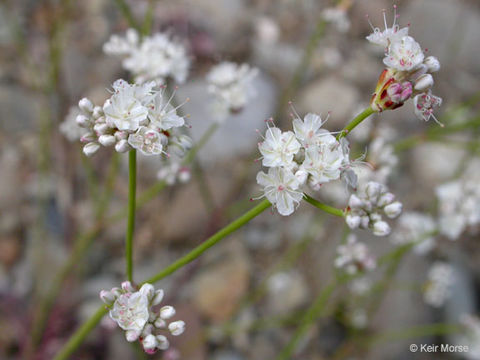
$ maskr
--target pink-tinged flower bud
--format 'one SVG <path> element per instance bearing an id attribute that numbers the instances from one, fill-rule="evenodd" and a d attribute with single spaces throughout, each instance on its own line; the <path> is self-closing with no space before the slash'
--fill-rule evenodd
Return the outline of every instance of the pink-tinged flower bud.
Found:
<path id="1" fill-rule="evenodd" d="M 139 291 L 141 293 L 147 297 L 149 301 L 151 301 L 154 295 L 155 291 L 154 286 L 148 283 L 144 283 L 146 284 L 143 284 Z"/>
<path id="2" fill-rule="evenodd" d="M 152 301 L 152 306 L 154 306 L 160 304 L 162 302 L 164 295 L 164 293 L 162 289 L 158 289 L 160 290 L 155 291 Z"/>
<path id="3" fill-rule="evenodd" d="M 182 334 L 185 330 L 185 322 L 180 320 L 181 321 L 176 321 L 169 324 L 168 327 L 169 330 L 173 336 L 178 336 Z"/>
<path id="4" fill-rule="evenodd" d="M 113 293 L 115 297 L 118 297 L 122 295 L 123 293 L 121 289 L 117 287 L 115 287 L 111 289 L 112 295 Z"/>
<path id="5" fill-rule="evenodd" d="M 102 290 L 99 295 L 101 299 L 104 303 L 108 305 L 112 305 L 116 299 L 116 296 L 110 291 Z"/>
<path id="6" fill-rule="evenodd" d="M 352 194 L 349 199 L 348 206 L 352 209 L 359 209 L 363 207 L 364 207 L 365 204 L 363 200 L 360 199 L 357 195 L 353 194 Z"/>
<path id="7" fill-rule="evenodd" d="M 413 92 L 411 83 L 409 82 L 405 82 L 401 83 L 393 83 L 387 90 L 388 97 L 396 104 L 402 103 L 409 99 Z"/>
<path id="8" fill-rule="evenodd" d="M 359 227 L 361 220 L 360 216 L 354 215 L 349 215 L 346 215 L 345 220 L 350 229 L 355 229 Z"/>
<path id="9" fill-rule="evenodd" d="M 176 312 L 174 308 L 171 306 L 165 306 L 160 309 L 160 317 L 165 320 L 169 319 L 174 316 Z"/>
<path id="10" fill-rule="evenodd" d="M 98 138 L 98 142 L 102 145 L 107 147 L 110 146 L 114 145 L 116 142 L 116 140 L 114 136 L 112 135 L 102 135 Z"/>
<path id="11" fill-rule="evenodd" d="M 114 135 L 117 140 L 121 140 L 125 139 L 125 140 L 127 139 L 129 134 L 127 132 L 123 131 L 116 131 L 114 134 Z"/>
<path id="12" fill-rule="evenodd" d="M 385 69 L 380 76 L 374 93 L 371 99 L 370 104 L 371 108 L 376 112 L 380 112 L 384 110 L 392 110 L 402 106 L 405 101 L 409 99 L 412 94 L 412 87 L 410 82 L 406 81 L 402 81 L 402 77 L 397 79 L 399 76 L 396 70 L 392 69 Z"/>
<path id="13" fill-rule="evenodd" d="M 119 140 L 115 146 L 115 150 L 120 153 L 124 153 L 131 149 L 130 145 L 129 145 L 127 140 Z"/>
<path id="14" fill-rule="evenodd" d="M 99 135 L 102 135 L 106 133 L 110 128 L 107 124 L 104 123 L 94 124 L 93 130 Z"/>
<path id="15" fill-rule="evenodd" d="M 125 334 L 126 339 L 128 342 L 132 342 L 136 341 L 139 337 L 141 333 L 140 331 L 136 330 L 127 330 Z"/>
<path id="16" fill-rule="evenodd" d="M 78 126 L 83 128 L 87 128 L 90 126 L 91 122 L 89 118 L 86 116 L 81 114 L 76 117 L 76 122 Z"/>
<path id="17" fill-rule="evenodd" d="M 143 345 L 144 351 L 149 354 L 154 354 L 157 350 L 158 342 L 155 336 L 151 334 L 144 338 L 142 343 Z"/>
<path id="18" fill-rule="evenodd" d="M 441 67 L 439 60 L 435 57 L 434 56 L 430 56 L 425 59 L 424 63 L 427 67 L 429 72 L 431 72 L 431 73 L 439 71 Z"/>
<path id="19" fill-rule="evenodd" d="M 154 325 L 155 327 L 160 329 L 164 329 L 166 327 L 166 323 L 165 320 L 164 320 L 160 317 L 159 317 L 155 320 Z"/>
<path id="20" fill-rule="evenodd" d="M 85 134 L 80 138 L 80 142 L 85 143 L 94 142 L 96 139 L 96 137 L 94 133 L 93 132 L 89 132 Z"/>
<path id="21" fill-rule="evenodd" d="M 403 206 L 402 205 L 400 202 L 396 201 L 386 206 L 384 209 L 385 214 L 390 218 L 392 218 L 392 219 L 397 217 L 401 214 Z"/>
<path id="22" fill-rule="evenodd" d="M 121 283 L 121 288 L 126 292 L 132 293 L 137 291 L 136 290 L 133 286 L 130 281 L 125 281 Z"/>
<path id="23" fill-rule="evenodd" d="M 367 196 L 372 200 L 376 199 L 380 194 L 383 189 L 383 186 L 379 183 L 371 181 L 367 184 L 365 191 Z"/>
<path id="24" fill-rule="evenodd" d="M 78 105 L 81 111 L 85 112 L 85 113 L 89 114 L 93 113 L 94 106 L 92 102 L 87 98 L 83 98 L 79 101 Z"/>
<path id="25" fill-rule="evenodd" d="M 83 147 L 83 151 L 86 156 L 89 157 L 96 153 L 100 147 L 101 146 L 97 143 L 92 142 L 87 144 Z"/>
<path id="26" fill-rule="evenodd" d="M 166 350 L 168 349 L 170 344 L 169 343 L 168 339 L 165 336 L 161 335 L 157 335 L 156 337 L 158 344 L 159 345 L 157 345 L 160 350 Z"/>
<path id="27" fill-rule="evenodd" d="M 379 198 L 377 204 L 378 207 L 383 207 L 393 202 L 395 198 L 395 195 L 389 192 L 382 194 Z"/>
<path id="28" fill-rule="evenodd" d="M 92 117 L 95 119 L 97 119 L 104 115 L 104 114 L 103 110 L 101 106 L 95 106 L 93 110 Z"/>
<path id="29" fill-rule="evenodd" d="M 421 76 L 415 81 L 415 85 L 414 87 L 416 91 L 420 91 L 421 92 L 425 91 L 429 89 L 433 86 L 434 82 L 432 75 L 428 74 L 425 74 Z"/>
<path id="30" fill-rule="evenodd" d="M 386 236 L 390 234 L 391 230 L 390 226 L 384 221 L 378 221 L 373 224 L 373 234 L 377 236 Z"/>

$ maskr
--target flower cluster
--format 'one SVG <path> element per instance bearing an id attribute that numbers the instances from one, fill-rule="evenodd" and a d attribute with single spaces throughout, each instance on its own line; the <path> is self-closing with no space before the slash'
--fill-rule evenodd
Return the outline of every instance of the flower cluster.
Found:
<path id="1" fill-rule="evenodd" d="M 79 103 L 81 114 L 76 117 L 76 123 L 86 131 L 81 138 L 82 142 L 87 144 L 82 149 L 88 157 L 97 152 L 101 145 L 106 146 L 113 146 L 117 152 L 125 152 L 132 149 L 138 149 L 143 155 L 155 155 L 164 154 L 168 156 L 167 150 L 171 149 L 181 156 L 193 145 L 191 139 L 185 135 L 179 133 L 178 129 L 185 125 L 184 118 L 177 114 L 177 109 L 171 105 L 171 98 L 166 99 L 164 95 L 165 91 L 155 90 L 155 82 L 149 82 L 142 85 L 128 83 L 121 79 L 114 82 L 112 96 L 106 100 L 103 106 L 95 106 L 88 98 L 83 98 Z"/>
<path id="2" fill-rule="evenodd" d="M 258 69 L 252 68 L 247 64 L 243 64 L 239 65 L 231 62 L 222 62 L 212 68 L 206 76 L 208 87 L 208 92 L 215 96 L 214 101 L 212 105 L 214 113 L 219 120 L 223 120 L 229 113 L 236 113 L 242 110 L 247 103 L 255 94 L 255 90 L 252 82 L 258 73 Z"/>
<path id="3" fill-rule="evenodd" d="M 360 189 L 356 194 L 352 194 L 349 199 L 346 217 L 346 223 L 352 229 L 360 228 L 364 229 L 371 228 L 374 235 L 381 236 L 387 236 L 391 231 L 389 224 L 383 220 L 382 215 L 383 214 L 392 219 L 398 217 L 402 210 L 402 204 L 395 200 L 394 194 L 388 192 L 385 186 L 377 182 L 369 181 L 364 188 Z"/>
<path id="4" fill-rule="evenodd" d="M 480 359 L 480 320 L 477 316 L 469 314 L 463 314 L 460 319 L 460 322 L 462 326 L 462 333 L 458 339 L 458 345 L 467 347 L 469 350 L 463 353 L 464 358 L 470 360 L 475 360 Z"/>
<path id="5" fill-rule="evenodd" d="M 428 279 L 424 289 L 424 302 L 434 307 L 441 307 L 451 295 L 451 287 L 454 281 L 454 271 L 451 265 L 445 262 L 438 261 L 433 264 L 428 273 Z"/>
<path id="6" fill-rule="evenodd" d="M 396 22 L 397 16 L 395 7 L 393 26 L 388 27 L 385 14 L 383 14 L 385 26 L 383 31 L 370 24 L 374 32 L 367 37 L 368 41 L 385 49 L 385 57 L 383 61 L 387 68 L 382 72 L 371 100 L 371 108 L 378 112 L 389 109 L 394 109 L 403 105 L 408 99 L 413 98 L 416 116 L 427 122 L 431 117 L 438 123 L 433 113 L 435 109 L 441 105 L 442 99 L 432 94 L 431 89 L 434 83 L 432 74 L 440 69 L 440 64 L 437 58 L 430 56 L 426 57 L 421 47 L 409 34 L 409 27 L 400 28 Z"/>
<path id="7" fill-rule="evenodd" d="M 478 185 L 478 179 L 467 177 L 461 179 L 443 184 L 436 188 L 436 193 L 439 203 L 439 229 L 442 234 L 453 240 L 457 239 L 467 228 L 476 226 L 480 224 L 480 189 Z"/>
<path id="8" fill-rule="evenodd" d="M 346 244 L 340 245 L 337 249 L 337 256 L 335 260 L 335 267 L 344 269 L 347 273 L 352 275 L 366 270 L 370 271 L 376 268 L 376 260 L 370 252 L 367 246 L 363 243 L 358 241 L 354 234 L 350 234 L 347 239 Z"/>
<path id="9" fill-rule="evenodd" d="M 157 178 L 162 181 L 164 181 L 168 185 L 173 185 L 178 182 L 181 183 L 186 183 L 190 180 L 191 176 L 191 171 L 189 167 L 182 165 L 180 161 L 164 161 L 161 166 L 159 171 L 157 173 Z"/>
<path id="10" fill-rule="evenodd" d="M 160 333 L 169 333 L 174 336 L 181 335 L 185 329 L 185 324 L 182 320 L 169 322 L 176 312 L 172 306 L 163 306 L 157 311 L 153 310 L 162 302 L 164 294 L 163 290 L 155 290 L 153 285 L 146 283 L 138 290 L 128 281 L 121 283 L 121 288 L 113 288 L 109 291 L 103 289 L 100 293 L 100 298 L 110 309 L 109 314 L 110 318 L 116 322 L 125 332 L 126 340 L 132 342 L 139 340 L 142 344 L 143 348 L 147 353 L 152 354 L 159 350 L 166 350 L 169 346 L 169 342 L 166 336 Z"/>
<path id="11" fill-rule="evenodd" d="M 171 78 L 178 83 L 184 83 L 188 75 L 190 64 L 190 60 L 187 54 L 185 47 L 177 41 L 173 41 L 167 33 L 157 33 L 150 36 L 146 36 L 140 37 L 137 31 L 133 29 L 128 29 L 125 36 L 112 35 L 108 41 L 104 44 L 103 49 L 106 54 L 124 56 L 123 68 L 133 74 L 137 83 L 141 83 L 152 80 L 157 82 L 157 84 L 163 84 L 167 78 Z"/>
<path id="12" fill-rule="evenodd" d="M 403 214 L 398 220 L 396 230 L 392 237 L 392 243 L 398 245 L 402 245 L 410 243 L 416 243 L 412 250 L 417 254 L 420 255 L 426 254 L 435 247 L 435 234 L 437 227 L 437 225 L 433 218 L 429 215 L 417 212 L 408 212 Z"/>
<path id="13" fill-rule="evenodd" d="M 71 106 L 63 122 L 59 125 L 59 129 L 62 134 L 66 137 L 68 141 L 72 142 L 79 141 L 85 131 L 80 127 L 78 125 L 76 121 L 76 117 L 80 114 L 80 110 L 75 106 Z"/>
<path id="14" fill-rule="evenodd" d="M 318 115 L 310 113 L 305 116 L 304 120 L 297 118 L 293 120 L 294 132 L 290 131 L 282 132 L 279 128 L 268 125 L 271 120 L 267 121 L 268 128 L 265 137 L 258 147 L 262 156 L 262 165 L 269 168 L 268 173 L 262 171 L 257 174 L 257 183 L 264 187 L 264 195 L 277 209 L 281 215 L 289 215 L 294 211 L 295 205 L 303 199 L 303 192 L 299 189 L 305 185 L 314 190 L 318 190 L 322 184 L 338 179 L 342 177 L 355 188 L 356 177 L 349 159 L 349 151 L 347 139 L 339 141 L 329 132 L 320 127 L 325 123 Z"/>

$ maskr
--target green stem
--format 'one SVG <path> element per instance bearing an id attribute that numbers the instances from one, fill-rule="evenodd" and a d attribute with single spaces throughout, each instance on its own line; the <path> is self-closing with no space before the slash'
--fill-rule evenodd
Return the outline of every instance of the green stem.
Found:
<path id="1" fill-rule="evenodd" d="M 175 262 L 144 282 L 145 283 L 154 283 L 166 277 L 197 258 L 214 245 L 227 236 L 240 228 L 272 205 L 268 200 L 263 200 L 252 209 L 222 229 L 184 256 Z"/>
<path id="2" fill-rule="evenodd" d="M 135 224 L 136 196 L 136 150 L 131 150 L 129 153 L 129 182 L 128 201 L 128 205 L 127 226 L 125 247 L 126 269 L 126 274 L 129 281 L 133 282 L 133 239 Z"/>
<path id="3" fill-rule="evenodd" d="M 120 11 L 127 21 L 130 27 L 140 30 L 138 25 L 129 6 L 128 5 L 125 1 L 126 0 L 115 0 L 115 2 Z"/>
<path id="4" fill-rule="evenodd" d="M 143 283 L 154 283 L 162 279 L 171 274 L 185 265 L 196 259 L 211 247 L 227 236 L 240 228 L 272 205 L 268 200 L 264 200 L 249 211 L 219 231 L 187 254 L 170 265 Z M 65 360 L 79 347 L 86 337 L 97 325 L 108 310 L 103 306 L 98 309 L 96 313 L 83 324 L 72 336 L 55 357 L 54 360 Z"/>
<path id="5" fill-rule="evenodd" d="M 336 208 L 320 202 L 306 194 L 304 194 L 304 198 L 307 202 L 316 207 L 330 214 L 341 217 L 344 217 L 344 211 L 341 209 Z"/>
<path id="6" fill-rule="evenodd" d="M 375 112 L 371 107 L 367 107 L 363 112 L 358 115 L 349 123 L 345 127 L 337 137 L 337 141 L 344 137 L 364 120 L 374 113 Z"/>

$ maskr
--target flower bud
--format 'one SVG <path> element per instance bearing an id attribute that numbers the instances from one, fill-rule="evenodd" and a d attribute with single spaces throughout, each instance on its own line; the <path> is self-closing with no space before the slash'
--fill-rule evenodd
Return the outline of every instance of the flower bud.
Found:
<path id="1" fill-rule="evenodd" d="M 154 286 L 148 283 L 144 283 L 146 284 L 143 284 L 139 291 L 141 293 L 147 297 L 149 301 L 152 300 L 153 297 L 155 292 Z"/>
<path id="2" fill-rule="evenodd" d="M 94 142 L 96 139 L 96 135 L 92 132 L 87 132 L 86 134 L 82 135 L 81 139 L 80 137 L 80 142 L 85 143 Z"/>
<path id="3" fill-rule="evenodd" d="M 433 86 L 434 82 L 432 75 L 428 74 L 421 75 L 415 82 L 414 90 L 422 92 L 425 91 L 429 89 Z"/>
<path id="4" fill-rule="evenodd" d="M 181 135 L 178 137 L 178 141 L 181 146 L 186 150 L 191 149 L 193 146 L 193 141 L 189 136 L 185 135 Z"/>
<path id="5" fill-rule="evenodd" d="M 360 224 L 360 228 L 364 229 L 368 228 L 369 224 L 370 224 L 370 220 L 369 216 L 365 215 L 366 216 L 362 216 L 361 219 Z"/>
<path id="6" fill-rule="evenodd" d="M 126 339 L 128 342 L 132 342 L 136 341 L 139 337 L 141 332 L 137 330 L 127 330 L 125 334 Z"/>
<path id="7" fill-rule="evenodd" d="M 300 183 L 300 184 L 304 184 L 306 181 L 309 173 L 304 170 L 298 170 L 295 174 L 295 176 Z"/>
<path id="8" fill-rule="evenodd" d="M 166 323 L 165 320 L 164 320 L 160 317 L 159 317 L 155 320 L 154 325 L 155 327 L 161 329 L 165 328 L 166 327 Z"/>
<path id="9" fill-rule="evenodd" d="M 90 142 L 83 147 L 83 151 L 86 156 L 89 157 L 96 153 L 100 147 L 100 145 L 99 144 L 94 142 Z"/>
<path id="10" fill-rule="evenodd" d="M 121 288 L 126 292 L 127 292 L 131 293 L 136 291 L 136 290 L 132 285 L 130 281 L 125 281 L 121 283 Z"/>
<path id="11" fill-rule="evenodd" d="M 151 324 L 147 324 L 143 329 L 141 332 L 141 336 L 144 338 L 153 333 L 154 329 L 154 326 Z"/>
<path id="12" fill-rule="evenodd" d="M 104 115 L 104 113 L 102 107 L 98 106 L 95 106 L 93 110 L 92 117 L 95 119 L 97 119 Z"/>
<path id="13" fill-rule="evenodd" d="M 384 209 L 385 214 L 390 218 L 392 218 L 392 219 L 397 217 L 401 214 L 403 205 L 400 202 L 396 201 L 386 206 Z"/>
<path id="14" fill-rule="evenodd" d="M 83 98 L 79 101 L 78 105 L 81 111 L 86 112 L 84 113 L 90 114 L 93 112 L 94 106 L 92 102 L 87 98 Z"/>
<path id="15" fill-rule="evenodd" d="M 165 320 L 170 318 L 174 316 L 176 312 L 174 308 L 171 306 L 165 306 L 160 309 L 160 317 Z"/>
<path id="16" fill-rule="evenodd" d="M 168 327 L 169 330 L 173 336 L 178 336 L 182 334 L 185 330 L 185 322 L 180 320 L 178 321 L 176 321 L 169 324 Z"/>
<path id="17" fill-rule="evenodd" d="M 158 344 L 158 342 L 155 336 L 151 334 L 150 334 L 144 338 L 142 343 L 143 345 L 144 351 L 149 354 L 153 354 L 156 352 Z"/>
<path id="18" fill-rule="evenodd" d="M 128 133 L 124 131 L 116 131 L 114 134 L 114 135 L 117 140 L 121 140 L 129 138 L 128 137 Z"/>
<path id="19" fill-rule="evenodd" d="M 350 229 L 354 229 L 358 228 L 360 224 L 361 219 L 360 216 L 356 215 L 354 215 L 348 214 L 350 215 L 346 215 L 345 220 Z"/>
<path id="20" fill-rule="evenodd" d="M 162 289 L 158 289 L 160 290 L 155 291 L 152 301 L 152 306 L 154 306 L 160 304 L 162 302 L 164 295 L 164 293 Z"/>
<path id="21" fill-rule="evenodd" d="M 379 198 L 377 203 L 378 207 L 383 207 L 393 202 L 395 198 L 395 195 L 389 192 L 382 194 Z"/>
<path id="22" fill-rule="evenodd" d="M 110 146 L 114 145 L 116 142 L 116 140 L 114 136 L 112 135 L 102 135 L 98 138 L 98 142 L 102 145 L 107 147 Z"/>
<path id="23" fill-rule="evenodd" d="M 390 226 L 384 221 L 378 221 L 373 224 L 373 234 L 377 236 L 387 236 L 389 233 L 390 235 L 391 230 Z"/>
<path id="24" fill-rule="evenodd" d="M 130 151 L 130 146 L 127 141 L 128 140 L 123 139 L 123 140 L 118 141 L 116 145 L 115 146 L 115 150 L 120 153 L 123 153 L 128 151 L 129 149 Z"/>
<path id="25" fill-rule="evenodd" d="M 94 125 L 93 130 L 99 135 L 105 134 L 110 128 L 106 123 L 99 123 Z"/>
<path id="26" fill-rule="evenodd" d="M 156 337 L 158 344 L 159 345 L 157 345 L 160 350 L 167 350 L 169 347 L 169 342 L 167 338 L 165 336 L 161 335 L 157 335 Z"/>
<path id="27" fill-rule="evenodd" d="M 81 114 L 76 116 L 76 122 L 78 126 L 83 128 L 87 128 L 90 126 L 91 122 L 89 118 L 86 116 Z"/>
<path id="28" fill-rule="evenodd" d="M 377 198 L 380 194 L 383 189 L 383 186 L 379 183 L 371 181 L 367 184 L 367 185 L 365 190 L 366 194 L 369 198 L 373 200 Z"/>
<path id="29" fill-rule="evenodd" d="M 112 294 L 116 297 L 120 297 L 118 296 L 122 295 L 122 290 L 120 288 L 116 287 L 115 287 L 111 289 Z"/>
<path id="30" fill-rule="evenodd" d="M 102 290 L 99 295 L 101 299 L 104 303 L 108 305 L 112 305 L 115 301 L 116 300 L 116 296 L 110 291 Z"/>
<path id="31" fill-rule="evenodd" d="M 424 64 L 428 67 L 428 71 L 433 73 L 439 71 L 441 66 L 439 61 L 436 57 L 432 56 L 429 56 L 424 60 Z"/>
<path id="32" fill-rule="evenodd" d="M 365 204 L 363 200 L 360 199 L 357 195 L 353 194 L 352 194 L 349 199 L 348 206 L 352 209 L 358 209 L 362 208 Z"/>

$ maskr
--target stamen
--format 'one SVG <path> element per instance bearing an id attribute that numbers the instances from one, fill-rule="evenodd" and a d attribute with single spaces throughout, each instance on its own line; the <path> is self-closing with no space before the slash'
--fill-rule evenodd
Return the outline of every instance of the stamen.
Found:
<path id="1" fill-rule="evenodd" d="M 297 118 L 301 119 L 300 115 L 299 115 L 294 106 L 292 101 L 289 101 L 289 104 L 291 108 L 293 113 L 294 113 Z"/>

